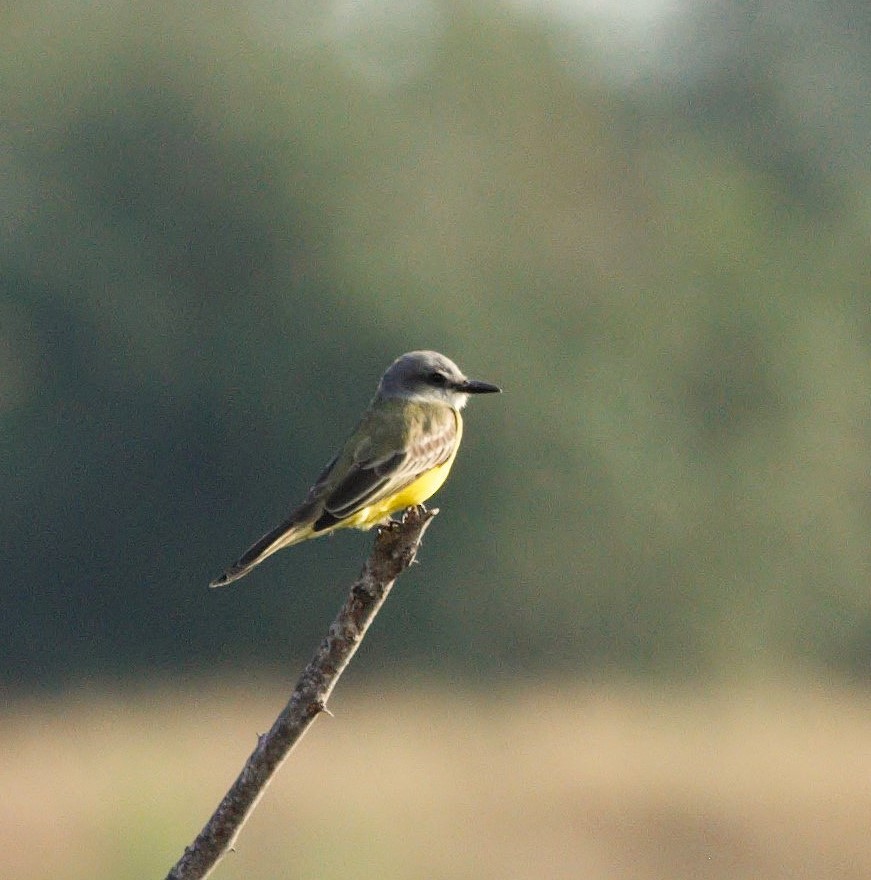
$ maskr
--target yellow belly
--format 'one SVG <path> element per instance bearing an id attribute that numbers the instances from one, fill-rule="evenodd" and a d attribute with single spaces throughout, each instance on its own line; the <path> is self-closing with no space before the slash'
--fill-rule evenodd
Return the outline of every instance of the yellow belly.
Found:
<path id="1" fill-rule="evenodd" d="M 385 520 L 394 512 L 423 503 L 439 489 L 448 476 L 456 455 L 456 449 L 448 461 L 424 473 L 413 482 L 397 493 L 359 511 L 353 516 L 342 522 L 342 526 L 351 526 L 363 529 L 367 529 Z"/>

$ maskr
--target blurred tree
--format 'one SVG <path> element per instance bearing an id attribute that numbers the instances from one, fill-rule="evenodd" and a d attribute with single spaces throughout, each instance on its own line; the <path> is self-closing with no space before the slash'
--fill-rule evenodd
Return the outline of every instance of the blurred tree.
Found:
<path id="1" fill-rule="evenodd" d="M 363 7 L 206 9 L 134 4 L 7 6 L 0 15 L 0 212 L 0 401 L 8 487 L 1 515 L 9 590 L 0 652 L 7 682 L 68 680 L 86 674 L 241 665 L 305 655 L 370 538 L 350 534 L 283 553 L 238 589 L 209 593 L 205 583 L 298 499 L 362 409 L 386 363 L 404 350 L 433 346 L 508 391 L 495 405 L 471 414 L 460 462 L 437 502 L 445 509 L 424 546 L 422 567 L 394 598 L 369 646 L 381 664 L 417 662 L 472 671 L 481 666 L 582 672 L 607 667 L 681 674 L 799 662 L 868 671 L 868 320 L 867 173 L 826 139 L 836 124 L 807 139 L 786 70 L 807 70 L 826 46 L 812 39 L 820 15 L 832 34 L 849 7 L 807 9 L 784 45 L 725 5 L 712 20 L 696 12 L 680 77 L 663 65 L 645 86 L 611 84 L 584 43 L 555 45 L 552 21 L 498 5 L 444 2 L 393 18 L 381 44 Z M 862 59 L 847 70 L 830 61 L 834 93 L 850 95 L 868 76 Z M 862 138 L 858 120 L 843 145 Z"/>

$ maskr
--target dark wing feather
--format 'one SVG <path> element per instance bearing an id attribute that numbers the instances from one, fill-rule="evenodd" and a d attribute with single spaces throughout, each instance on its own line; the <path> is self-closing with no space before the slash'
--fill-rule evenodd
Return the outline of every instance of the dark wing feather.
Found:
<path id="1" fill-rule="evenodd" d="M 400 471 L 407 456 L 406 452 L 397 452 L 387 458 L 372 462 L 361 462 L 352 468 L 343 480 L 335 487 L 326 500 L 325 508 L 338 519 L 344 518 L 367 504 L 369 500 L 374 499 L 390 480 L 392 475 Z"/>
<path id="2" fill-rule="evenodd" d="M 427 430 L 421 431 L 419 439 L 410 444 L 405 450 L 399 450 L 390 455 L 356 462 L 345 476 L 330 492 L 324 501 L 324 511 L 314 526 L 315 531 L 321 531 L 354 514 L 360 510 L 402 490 L 425 472 L 446 462 L 454 452 L 457 435 L 457 424 L 456 417 L 452 410 L 447 410 L 448 417 L 426 425 Z"/>

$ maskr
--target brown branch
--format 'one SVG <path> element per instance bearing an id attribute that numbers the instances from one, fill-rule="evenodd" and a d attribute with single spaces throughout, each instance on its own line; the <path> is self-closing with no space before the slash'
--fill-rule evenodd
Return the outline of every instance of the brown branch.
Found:
<path id="1" fill-rule="evenodd" d="M 396 578 L 413 562 L 425 530 L 438 511 L 417 507 L 408 510 L 401 521 L 379 531 L 372 552 L 341 610 L 301 676 L 289 701 L 267 733 L 261 737 L 238 777 L 198 836 L 168 874 L 166 880 L 199 880 L 206 877 L 230 849 L 272 777 L 317 716 L 326 709 L 326 703 L 339 678 L 364 637 L 367 629 L 385 600 Z"/>

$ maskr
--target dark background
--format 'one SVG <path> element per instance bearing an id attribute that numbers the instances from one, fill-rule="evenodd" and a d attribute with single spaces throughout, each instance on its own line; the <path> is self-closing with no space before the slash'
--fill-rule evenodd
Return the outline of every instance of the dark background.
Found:
<path id="1" fill-rule="evenodd" d="M 620 21 L 580 8 L 442 2 L 375 6 L 108 4 L 6 4 L 0 18 L 0 440 L 6 491 L 0 511 L 4 582 L 0 668 L 5 686 L 58 688 L 84 679 L 275 667 L 309 654 L 368 551 L 371 535 L 345 533 L 283 552 L 226 591 L 205 585 L 295 504 L 365 407 L 385 366 L 402 351 L 424 347 L 444 351 L 472 376 L 501 384 L 506 394 L 471 402 L 463 446 L 417 567 L 403 578 L 366 648 L 371 670 L 434 669 L 452 675 L 627 672 L 692 678 L 788 668 L 867 681 L 871 671 L 869 353 L 871 19 L 867 3 L 709 4 L 672 9 L 639 8 Z"/>

